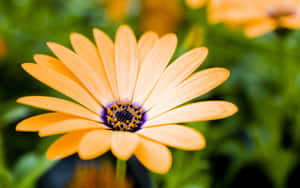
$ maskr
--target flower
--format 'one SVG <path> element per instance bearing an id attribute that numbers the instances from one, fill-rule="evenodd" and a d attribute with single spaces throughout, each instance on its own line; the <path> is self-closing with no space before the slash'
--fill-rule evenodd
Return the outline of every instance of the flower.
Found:
<path id="1" fill-rule="evenodd" d="M 218 22 L 224 22 L 227 24 L 236 24 L 240 25 L 244 28 L 246 36 L 251 37 L 256 37 L 280 28 L 296 29 L 300 27 L 300 0 L 253 0 L 249 1 L 233 0 L 210 0 L 209 11 L 210 20 L 215 23 Z"/>
<path id="2" fill-rule="evenodd" d="M 203 7 L 208 0 L 185 0 L 185 1 L 188 6 L 189 7 L 193 9 L 198 9 Z"/>
<path id="3" fill-rule="evenodd" d="M 106 0 L 104 1 L 105 5 L 105 9 L 110 19 L 114 22 L 118 22 L 122 20 L 128 16 L 129 12 L 129 8 L 133 0 Z"/>
<path id="4" fill-rule="evenodd" d="M 99 187 L 110 188 L 132 188 L 133 186 L 131 179 L 127 178 L 122 181 L 118 180 L 118 178 L 116 178 L 115 170 L 110 161 L 104 160 L 106 161 L 101 162 L 101 164 L 99 168 L 94 164 L 93 163 L 89 164 L 80 164 L 80 163 L 76 165 L 75 172 L 69 183 L 64 187 L 68 188 L 95 188 Z"/>
<path id="5" fill-rule="evenodd" d="M 183 11 L 179 1 L 177 0 L 163 0 L 165 1 L 157 0 L 145 0 L 141 2 L 141 11 L 138 25 L 140 30 L 144 32 L 145 31 L 151 30 L 161 35 L 161 34 L 165 34 L 170 32 L 174 32 L 179 29 L 178 28 L 180 24 L 183 19 L 182 18 Z"/>
<path id="6" fill-rule="evenodd" d="M 46 43 L 58 59 L 45 55 L 34 55 L 35 63 L 26 63 L 22 64 L 23 69 L 38 80 L 69 97 L 78 103 L 58 98 L 43 96 L 30 96 L 17 99 L 20 103 L 55 112 L 34 116 L 22 121 L 16 127 L 16 131 L 38 131 L 40 136 L 45 136 L 66 133 L 50 146 L 47 152 L 48 159 L 60 159 L 78 152 L 81 159 L 91 159 L 101 155 L 110 149 L 118 159 L 127 160 L 133 153 L 144 166 L 157 173 L 166 173 L 170 168 L 172 161 L 172 156 L 166 145 L 177 148 L 188 150 L 196 150 L 204 148 L 205 141 L 202 135 L 194 130 L 178 123 L 226 118 L 237 111 L 236 106 L 231 103 L 223 101 L 211 101 L 199 102 L 178 106 L 209 91 L 224 82 L 229 77 L 229 71 L 223 68 L 210 68 L 191 75 L 204 60 L 208 50 L 204 47 L 191 50 L 174 61 L 171 65 L 167 66 L 176 48 L 177 38 L 175 34 L 167 34 L 159 38 L 155 32 L 148 32 L 143 34 L 137 43 L 134 33 L 127 25 L 119 26 L 114 44 L 106 34 L 94 28 L 94 35 L 97 47 L 85 37 L 75 33 L 71 34 L 71 42 L 75 52 L 55 43 Z"/>

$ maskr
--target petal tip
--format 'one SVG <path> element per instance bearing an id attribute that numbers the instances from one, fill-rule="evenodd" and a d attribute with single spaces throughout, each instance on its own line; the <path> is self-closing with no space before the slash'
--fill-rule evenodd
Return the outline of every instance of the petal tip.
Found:
<path id="1" fill-rule="evenodd" d="M 23 100 L 27 97 L 21 97 L 17 99 L 16 102 L 22 104 L 25 102 Z"/>
<path id="2" fill-rule="evenodd" d="M 52 134 L 47 134 L 42 130 L 41 129 L 38 133 L 39 137 L 43 137 L 50 136 Z"/>
<path id="3" fill-rule="evenodd" d="M 101 31 L 101 30 L 97 28 L 93 28 L 93 32 L 94 36 L 97 35 L 105 34 Z"/>
<path id="4" fill-rule="evenodd" d="M 201 137 L 201 142 L 199 142 L 199 144 L 197 148 L 196 149 L 196 150 L 200 150 L 205 148 L 206 146 L 206 141 L 203 135 L 199 133 L 199 134 Z"/>
<path id="5" fill-rule="evenodd" d="M 118 29 L 119 30 L 130 30 L 131 31 L 132 30 L 130 26 L 126 24 L 122 24 L 124 25 L 120 25 Z"/>
<path id="6" fill-rule="evenodd" d="M 25 131 L 25 130 L 20 122 L 15 128 L 16 131 Z"/>
<path id="7" fill-rule="evenodd" d="M 232 116 L 233 115 L 236 114 L 239 110 L 237 106 L 235 104 L 231 103 L 229 103 L 231 106 L 230 112 Z"/>
<path id="8" fill-rule="evenodd" d="M 133 154 L 127 155 L 122 155 L 116 152 L 112 149 L 113 150 L 111 150 L 114 156 L 119 159 L 124 160 L 128 160 L 132 155 Z"/>
<path id="9" fill-rule="evenodd" d="M 59 44 L 52 42 L 48 42 L 46 43 L 48 47 L 49 47 L 51 51 L 55 51 L 57 49 L 58 52 L 59 50 L 60 49 L 65 48 L 65 47 Z"/>
<path id="10" fill-rule="evenodd" d="M 50 48 L 56 46 L 57 44 L 53 42 L 46 42 L 46 45 Z"/>
<path id="11" fill-rule="evenodd" d="M 206 55 L 208 54 L 208 48 L 206 47 L 202 47 L 198 48 L 202 51 L 200 52 Z"/>
<path id="12" fill-rule="evenodd" d="M 30 66 L 35 65 L 35 63 L 22 63 L 21 66 L 26 72 L 27 70 Z"/>
<path id="13" fill-rule="evenodd" d="M 35 61 L 36 62 L 37 62 L 46 55 L 42 54 L 34 54 L 33 58 Z"/>
<path id="14" fill-rule="evenodd" d="M 80 152 L 80 151 L 79 149 L 78 155 L 80 159 L 85 160 L 90 160 L 95 158 L 98 156 L 86 155 L 84 153 Z"/>
<path id="15" fill-rule="evenodd" d="M 177 44 L 177 35 L 174 33 L 170 33 L 166 34 L 161 38 L 167 40 L 170 42 L 175 42 L 173 43 Z"/>
<path id="16" fill-rule="evenodd" d="M 70 38 L 71 42 L 72 42 L 83 39 L 87 39 L 85 36 L 79 33 L 74 33 L 76 32 L 70 34 Z"/>
<path id="17" fill-rule="evenodd" d="M 220 75 L 223 79 L 225 81 L 229 78 L 230 74 L 230 70 L 229 70 L 225 68 L 219 67 L 215 67 L 217 68 L 211 68 L 213 69 L 217 72 L 216 73 Z"/>

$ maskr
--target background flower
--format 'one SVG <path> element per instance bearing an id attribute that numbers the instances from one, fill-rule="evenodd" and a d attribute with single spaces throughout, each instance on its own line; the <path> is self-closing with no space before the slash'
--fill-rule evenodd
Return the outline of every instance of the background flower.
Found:
<path id="1" fill-rule="evenodd" d="M 224 22 L 230 24 L 236 24 L 241 25 L 245 28 L 245 32 L 247 36 L 252 37 L 256 37 L 264 34 L 276 29 L 281 28 L 296 29 L 300 27 L 300 14 L 299 16 L 300 8 L 300 0 L 288 0 L 284 1 L 278 0 L 257 0 L 249 1 L 227 0 L 212 0 L 210 4 L 209 14 L 212 22 Z"/>
<path id="2" fill-rule="evenodd" d="M 182 20 L 182 8 L 179 1 L 177 0 L 167 0 L 163 1 L 157 0 L 143 0 L 145 1 L 141 1 L 141 5 L 140 16 L 138 25 L 140 30 L 144 32 L 150 30 L 154 31 L 161 35 L 166 33 L 173 32 L 178 30 Z"/>

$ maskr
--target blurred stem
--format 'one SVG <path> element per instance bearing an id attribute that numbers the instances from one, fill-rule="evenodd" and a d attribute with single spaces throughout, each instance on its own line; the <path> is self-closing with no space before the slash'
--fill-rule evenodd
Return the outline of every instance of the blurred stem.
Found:
<path id="1" fill-rule="evenodd" d="M 125 180 L 126 172 L 126 160 L 117 159 L 116 173 L 116 177 L 119 182 L 120 180 L 120 182 Z"/>

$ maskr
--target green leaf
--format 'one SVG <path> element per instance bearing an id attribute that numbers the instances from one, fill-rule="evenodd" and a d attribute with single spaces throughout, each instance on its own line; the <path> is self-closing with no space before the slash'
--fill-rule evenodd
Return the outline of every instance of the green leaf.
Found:
<path id="1" fill-rule="evenodd" d="M 8 170 L 4 168 L 1 165 L 0 167 L 0 187 L 3 188 L 13 188 L 15 187 L 13 181 L 13 179 L 11 175 L 8 171 Z"/>
<path id="2" fill-rule="evenodd" d="M 43 155 L 41 156 L 33 153 L 29 153 L 21 158 L 16 165 L 14 171 L 15 178 L 18 179 L 16 188 L 33 188 L 35 183 L 41 175 L 55 163 L 55 161 L 50 161 Z"/>

